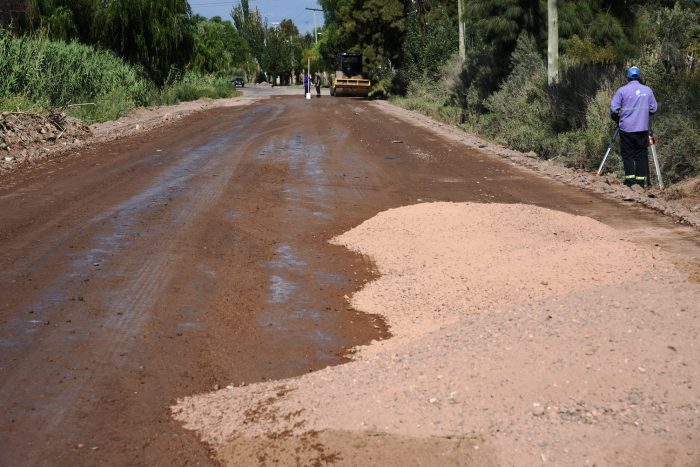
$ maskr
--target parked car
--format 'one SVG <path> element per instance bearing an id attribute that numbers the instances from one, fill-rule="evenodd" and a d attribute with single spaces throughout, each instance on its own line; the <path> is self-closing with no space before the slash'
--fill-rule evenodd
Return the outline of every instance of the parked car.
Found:
<path id="1" fill-rule="evenodd" d="M 245 82 L 243 78 L 241 77 L 237 77 L 233 79 L 233 83 L 235 87 L 243 87 L 245 86 Z"/>

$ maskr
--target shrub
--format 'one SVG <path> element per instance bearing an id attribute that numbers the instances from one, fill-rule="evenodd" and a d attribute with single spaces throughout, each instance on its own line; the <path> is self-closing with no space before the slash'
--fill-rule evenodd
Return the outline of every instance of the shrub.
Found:
<path id="1" fill-rule="evenodd" d="M 182 79 L 164 87 L 160 93 L 158 99 L 158 104 L 170 105 L 182 102 L 190 101 L 205 97 L 213 99 L 240 95 L 230 80 L 226 78 L 218 78 L 210 75 L 204 76 L 194 72 L 187 72 Z"/>
<path id="2" fill-rule="evenodd" d="M 512 59 L 512 71 L 499 90 L 491 95 L 486 101 L 485 106 L 488 113 L 481 126 L 489 136 L 509 145 L 515 149 L 526 152 L 534 151 L 542 155 L 550 156 L 553 151 L 553 140 L 557 137 L 552 127 L 551 111 L 548 98 L 546 69 L 543 59 L 539 56 L 534 39 L 523 34 L 518 40 Z"/>
<path id="3" fill-rule="evenodd" d="M 6 31 L 0 30 L 0 100 L 6 102 L 24 99 L 41 107 L 58 107 L 73 103 L 98 102 L 106 96 L 111 96 L 106 100 L 123 99 L 115 107 L 125 109 L 148 103 L 154 88 L 149 81 L 140 77 L 138 71 L 121 60 L 110 52 L 100 51 L 74 42 L 50 41 L 44 38 L 13 37 Z"/>

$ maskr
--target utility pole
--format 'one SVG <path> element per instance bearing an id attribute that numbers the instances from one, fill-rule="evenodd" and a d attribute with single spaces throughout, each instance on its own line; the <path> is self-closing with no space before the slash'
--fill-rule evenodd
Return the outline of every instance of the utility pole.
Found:
<path id="1" fill-rule="evenodd" d="M 459 55 L 462 62 L 464 62 L 466 58 L 465 41 L 465 27 L 463 19 L 463 0 L 457 0 L 458 4 L 458 14 L 459 36 Z"/>
<path id="2" fill-rule="evenodd" d="M 548 0 L 548 83 L 550 86 L 558 81 L 558 66 L 559 62 L 558 39 L 558 17 L 557 0 Z"/>
<path id="3" fill-rule="evenodd" d="M 323 12 L 323 10 L 322 9 L 310 8 L 305 8 L 306 10 L 313 11 L 314 21 L 314 32 L 315 42 L 317 45 L 318 41 L 318 38 L 316 22 L 316 12 Z"/>

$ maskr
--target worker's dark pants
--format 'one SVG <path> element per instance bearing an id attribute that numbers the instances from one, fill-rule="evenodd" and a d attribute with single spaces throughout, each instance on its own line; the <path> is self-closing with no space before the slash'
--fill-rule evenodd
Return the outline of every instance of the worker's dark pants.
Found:
<path id="1" fill-rule="evenodd" d="M 620 138 L 621 152 L 625 174 L 625 184 L 629 186 L 636 184 L 645 185 L 648 172 L 648 148 L 649 140 L 647 131 L 637 132 L 625 132 L 620 129 Z"/>

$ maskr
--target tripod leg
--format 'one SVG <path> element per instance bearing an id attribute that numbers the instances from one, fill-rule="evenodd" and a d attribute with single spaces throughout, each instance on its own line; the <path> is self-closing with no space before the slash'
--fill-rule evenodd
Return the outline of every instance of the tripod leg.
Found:
<path id="1" fill-rule="evenodd" d="M 651 144 L 652 154 L 656 173 L 659 186 L 660 189 L 664 189 L 664 185 L 662 179 L 660 167 L 656 150 L 655 144 Z"/>
<path id="2" fill-rule="evenodd" d="M 609 146 L 602 161 L 598 170 L 596 173 L 596 176 L 600 176 L 601 174 L 606 161 L 611 151 L 612 147 L 613 146 Z"/>
<path id="3" fill-rule="evenodd" d="M 596 176 L 600 176 L 601 174 L 606 161 L 611 151 L 615 141 L 619 133 L 619 126 L 615 131 L 609 145 L 604 157 L 597 172 L 596 171 Z"/>

